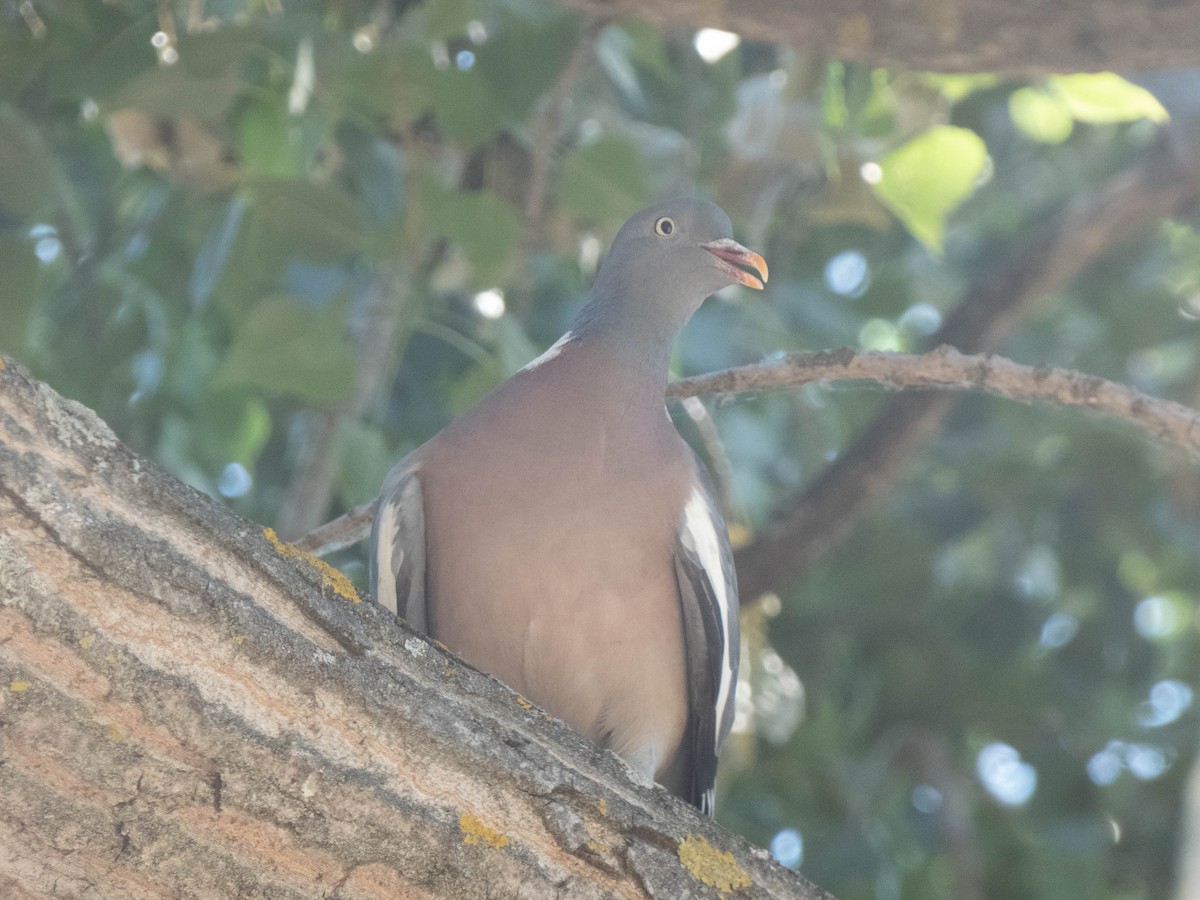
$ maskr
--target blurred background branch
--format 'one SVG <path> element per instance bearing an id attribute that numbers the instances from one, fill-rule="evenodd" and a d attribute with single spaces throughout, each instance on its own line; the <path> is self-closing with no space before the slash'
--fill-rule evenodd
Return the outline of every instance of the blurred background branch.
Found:
<path id="1" fill-rule="evenodd" d="M 872 0 L 832 9 L 820 0 L 751 0 L 714 7 L 681 0 L 660 0 L 648 5 L 636 0 L 566 0 L 567 5 L 591 13 L 638 15 L 664 26 L 727 29 L 757 41 L 785 43 L 842 58 L 915 69 L 968 72 L 991 71 L 1022 74 L 1110 69 L 1133 71 L 1200 66 L 1200 50 L 1185 36 L 1200 27 L 1200 12 L 1180 5 L 1148 7 L 1136 0 L 1105 0 L 1034 7 L 1018 3 L 963 0 L 953 3 L 923 3 L 913 8 Z"/>
<path id="2" fill-rule="evenodd" d="M 964 293 L 967 299 L 948 316 L 944 324 L 929 340 L 931 345 L 947 344 L 968 353 L 992 350 L 1018 324 L 1087 266 L 1133 235 L 1155 226 L 1163 218 L 1196 201 L 1195 173 L 1167 164 L 1170 158 L 1154 150 L 1141 165 L 1119 174 L 1089 198 L 1079 198 L 1059 216 L 1024 235 L 999 254 L 1007 263 L 989 269 Z M 779 589 L 844 538 L 864 514 L 894 488 L 909 460 L 931 440 L 954 402 L 950 395 L 936 394 L 893 398 L 851 445 L 793 501 L 782 508 L 773 522 L 736 554 L 741 588 L 749 598 Z"/>

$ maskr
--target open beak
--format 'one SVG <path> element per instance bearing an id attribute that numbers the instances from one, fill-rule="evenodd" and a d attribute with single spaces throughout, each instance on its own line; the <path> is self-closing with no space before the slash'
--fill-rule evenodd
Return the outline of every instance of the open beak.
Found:
<path id="1" fill-rule="evenodd" d="M 717 258 L 717 267 L 735 281 L 751 288 L 761 290 L 768 279 L 768 267 L 762 256 L 746 248 L 731 238 L 722 238 L 700 246 Z M 739 266 L 753 267 L 760 274 L 761 280 L 757 277 Z"/>

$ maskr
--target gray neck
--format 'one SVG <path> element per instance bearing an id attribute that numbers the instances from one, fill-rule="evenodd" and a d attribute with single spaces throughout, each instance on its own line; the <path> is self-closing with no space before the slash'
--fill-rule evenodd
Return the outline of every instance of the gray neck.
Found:
<path id="1" fill-rule="evenodd" d="M 602 271 L 590 294 L 589 299 L 572 324 L 570 330 L 575 336 L 604 354 L 615 364 L 632 376 L 647 379 L 660 392 L 665 390 L 672 344 L 694 310 L 652 295 L 653 289 L 623 289 L 622 285 L 610 283 Z"/>

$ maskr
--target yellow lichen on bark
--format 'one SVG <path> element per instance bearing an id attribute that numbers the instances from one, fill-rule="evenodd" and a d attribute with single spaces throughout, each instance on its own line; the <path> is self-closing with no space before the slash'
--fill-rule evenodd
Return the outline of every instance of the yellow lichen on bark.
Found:
<path id="1" fill-rule="evenodd" d="M 344 599 L 357 603 L 361 603 L 361 598 L 349 578 L 340 571 L 318 557 L 280 539 L 272 528 L 263 528 L 264 536 L 281 555 L 303 559 L 315 568 L 321 575 L 325 585 Z"/>
<path id="2" fill-rule="evenodd" d="M 491 846 L 499 848 L 508 845 L 510 842 L 508 837 L 485 823 L 477 817 L 470 813 L 461 813 L 459 821 L 459 827 L 464 836 L 464 843 L 470 845 L 485 843 Z"/>
<path id="3" fill-rule="evenodd" d="M 752 881 L 748 873 L 741 868 L 732 854 L 714 847 L 703 836 L 689 835 L 678 847 L 678 856 L 682 864 L 692 876 L 702 883 L 724 893 L 737 889 L 751 886 Z"/>

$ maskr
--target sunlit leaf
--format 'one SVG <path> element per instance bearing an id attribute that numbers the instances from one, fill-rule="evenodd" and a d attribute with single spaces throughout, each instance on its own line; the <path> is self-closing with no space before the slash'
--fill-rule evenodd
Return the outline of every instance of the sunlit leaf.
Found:
<path id="1" fill-rule="evenodd" d="M 1092 123 L 1104 123 L 1133 121 L 1144 118 L 1156 122 L 1165 122 L 1169 117 L 1166 111 L 1150 92 L 1110 72 L 1050 76 L 1047 86 L 1063 99 L 1076 120 Z"/>
<path id="2" fill-rule="evenodd" d="M 239 462 L 248 469 L 253 468 L 271 433 L 272 419 L 267 405 L 262 398 L 242 391 L 217 391 L 207 393 L 197 413 L 195 424 L 199 454 L 214 471 L 229 462 Z"/>
<path id="3" fill-rule="evenodd" d="M 299 174 L 299 167 L 289 145 L 294 124 L 289 115 L 283 97 L 276 95 L 256 96 L 242 107 L 238 116 L 238 147 L 242 161 L 251 176 L 274 178 L 284 178 Z"/>
<path id="4" fill-rule="evenodd" d="M 839 61 L 827 63 L 821 91 L 821 107 L 824 124 L 832 131 L 840 130 L 845 126 L 848 115 L 845 92 L 845 65 Z"/>
<path id="5" fill-rule="evenodd" d="M 1014 124 L 1031 139 L 1048 144 L 1056 144 L 1065 141 L 1072 133 L 1075 121 L 1069 106 L 1058 93 L 1035 87 L 1026 87 L 1013 92 L 1009 99 L 1009 112 Z"/>
<path id="6" fill-rule="evenodd" d="M 996 75 L 981 73 L 924 73 L 921 77 L 922 82 L 936 89 L 948 100 L 956 102 L 979 90 L 991 87 L 997 83 Z"/>
<path id="7" fill-rule="evenodd" d="M 242 387 L 290 397 L 319 406 L 331 405 L 347 396 L 353 387 L 355 379 L 354 359 L 345 338 L 345 312 L 340 304 L 331 304 L 323 310 L 316 310 L 290 297 L 272 296 L 262 300 L 240 325 L 227 358 L 215 377 L 214 388 Z"/>
<path id="8" fill-rule="evenodd" d="M 559 200 L 573 213 L 583 219 L 594 221 L 621 220 L 644 205 L 648 194 L 643 160 L 636 147 L 629 141 L 619 137 L 604 137 L 594 143 L 571 152 L 563 159 L 558 189 Z"/>
<path id="9" fill-rule="evenodd" d="M 875 189 L 879 197 L 901 220 L 916 237 L 932 249 L 941 251 L 945 218 L 970 194 L 987 161 L 987 150 L 981 138 L 971 130 L 949 126 L 939 126 L 930 129 L 887 155 L 881 162 L 882 177 Z"/>

